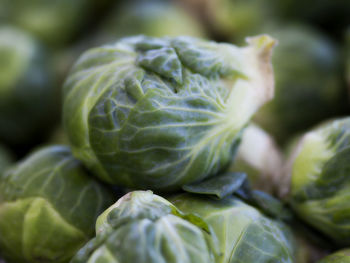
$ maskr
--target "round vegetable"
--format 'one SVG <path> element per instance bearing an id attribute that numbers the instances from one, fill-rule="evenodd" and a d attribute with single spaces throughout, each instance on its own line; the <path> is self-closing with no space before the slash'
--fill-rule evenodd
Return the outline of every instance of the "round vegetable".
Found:
<path id="1" fill-rule="evenodd" d="M 309 0 L 301 2 L 296 1 L 292 0 L 273 0 L 273 4 L 278 10 L 278 15 L 282 16 L 286 21 L 294 20 L 306 22 L 310 24 L 313 23 L 314 26 L 320 27 L 329 34 L 341 34 L 345 27 L 349 26 L 349 21 L 350 1 L 346 0 L 338 0 L 334 1 L 330 0 Z"/>
<path id="2" fill-rule="evenodd" d="M 0 79 L 0 139 L 11 144 L 18 144 L 25 143 L 45 133 L 48 128 L 46 127 L 49 120 L 52 121 L 55 90 L 51 82 L 50 67 L 43 48 L 35 39 L 23 32 L 11 27 L 0 27 L 0 70 L 1 74 Z"/>
<path id="3" fill-rule="evenodd" d="M 0 12 L 0 18 L 28 31 L 50 46 L 58 46 L 63 44 L 72 39 L 86 23 L 92 11 L 95 11 L 95 18 L 96 16 L 96 10 L 93 10 L 96 0 L 61 0 L 57 1 L 37 0 L 0 0 L 1 11 Z M 102 0 L 98 2 L 103 2 Z"/>
<path id="4" fill-rule="evenodd" d="M 268 192 L 273 192 L 276 188 L 280 174 L 282 170 L 282 165 L 283 161 L 282 154 L 280 150 L 272 137 L 258 126 L 254 124 L 250 124 L 243 133 L 242 140 L 237 153 L 231 161 L 228 171 L 233 172 L 242 172 L 246 173 L 254 188 L 264 190 Z"/>
<path id="5" fill-rule="evenodd" d="M 94 235 L 94 223 L 98 215 L 114 201 L 111 192 L 88 175 L 79 162 L 73 158 L 69 149 L 63 146 L 53 146 L 39 150 L 1 176 L 0 181 L 0 251 L 8 263 L 47 263 L 51 262 L 60 263 L 67 263 L 78 249 Z"/>
<path id="6" fill-rule="evenodd" d="M 344 249 L 326 257 L 320 261 L 317 262 L 319 263 L 350 263 L 350 249 Z"/>
<path id="7" fill-rule="evenodd" d="M 156 37 L 186 35 L 199 37 L 204 36 L 204 30 L 199 22 L 189 14 L 182 8 L 171 1 L 163 0 L 151 0 L 146 1 L 138 0 L 132 0 L 121 3 L 121 5 L 117 5 L 116 8 L 102 27 L 102 34 L 107 36 L 104 38 L 113 40 L 117 37 L 122 37 L 140 34 Z"/>
<path id="8" fill-rule="evenodd" d="M 111 263 L 120 262 L 155 263 L 167 262 L 168 263 L 210 263 L 214 262 L 214 254 L 212 248 L 212 238 L 207 232 L 208 230 L 206 224 L 196 217 L 192 215 L 183 215 L 170 203 L 159 196 L 153 195 L 152 192 L 135 191 L 129 193 L 123 197 L 114 205 L 108 209 L 99 217 L 96 225 L 97 231 L 97 237 L 89 242 L 85 247 L 81 249 L 70 263 L 95 263 L 100 262 Z"/>
<path id="9" fill-rule="evenodd" d="M 99 177 L 107 182 L 129 187 L 169 190 L 177 189 L 184 184 L 200 180 L 215 173 L 228 164 L 233 151 L 238 143 L 242 130 L 259 107 L 273 97 L 273 76 L 270 61 L 271 50 L 275 43 L 269 36 L 262 36 L 249 39 L 249 45 L 242 48 L 227 44 L 221 44 L 188 37 L 166 38 L 155 38 L 139 36 L 123 39 L 115 43 L 90 50 L 79 59 L 69 76 L 64 87 L 64 125 L 75 155 L 87 165 L 92 168 Z"/>
<path id="10" fill-rule="evenodd" d="M 274 22 L 276 17 L 275 6 L 270 4 L 269 1 L 253 0 L 218 0 L 214 1 L 210 0 L 201 0 L 197 1 L 199 5 L 205 5 L 205 13 L 206 13 L 208 22 L 216 34 L 240 42 L 246 37 L 264 32 L 263 28 L 264 28 L 269 24 Z M 200 9 L 200 6 L 196 7 Z"/>
<path id="11" fill-rule="evenodd" d="M 253 263 L 272 263 L 293 262 L 294 254 L 294 240 L 288 226 L 278 221 L 273 220 L 265 216 L 255 208 L 244 203 L 237 198 L 233 197 L 229 197 L 221 200 L 216 200 L 206 197 L 187 194 L 183 194 L 170 198 L 170 201 L 183 212 L 190 212 L 198 215 L 210 225 L 217 236 L 220 253 L 215 263 L 234 263 L 238 262 Z"/>
<path id="12" fill-rule="evenodd" d="M 341 101 L 343 94 L 343 87 L 340 82 L 339 73 L 339 62 L 337 50 L 330 40 L 323 35 L 311 29 L 304 26 L 287 26 L 277 30 L 271 30 L 271 35 L 278 39 L 279 43 L 273 57 L 273 63 L 275 70 L 276 91 L 275 95 L 275 99 L 265 106 L 259 113 L 256 119 L 257 123 L 274 136 L 279 143 L 283 143 L 293 135 L 304 130 L 308 129 L 326 118 L 334 116 L 338 114 L 342 105 Z"/>
<path id="13" fill-rule="evenodd" d="M 307 133 L 301 140 L 294 151 L 289 161 L 287 178 L 289 178 L 290 187 L 289 198 L 292 207 L 301 218 L 314 227 L 321 231 L 336 242 L 342 245 L 346 245 L 350 244 L 350 232 L 349 228 L 350 216 L 350 197 L 349 193 L 350 183 L 350 118 L 345 118 L 327 123 L 318 128 Z"/>

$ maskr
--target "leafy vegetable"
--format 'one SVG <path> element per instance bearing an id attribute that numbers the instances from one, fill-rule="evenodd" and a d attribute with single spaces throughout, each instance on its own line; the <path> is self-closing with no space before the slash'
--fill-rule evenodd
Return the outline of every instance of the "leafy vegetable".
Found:
<path id="1" fill-rule="evenodd" d="M 287 21 L 299 21 L 306 22 L 311 25 L 319 27 L 326 31 L 329 35 L 333 34 L 334 35 L 341 34 L 345 27 L 349 26 L 349 18 L 350 2 L 347 0 L 338 0 L 334 1 L 326 0 L 309 0 L 301 2 L 296 1 L 292 0 L 275 0 L 271 2 L 278 10 L 278 14 L 283 17 Z"/>
<path id="2" fill-rule="evenodd" d="M 276 89 L 275 99 L 265 106 L 259 113 L 256 119 L 257 123 L 264 129 L 273 135 L 279 143 L 284 143 L 290 137 L 309 128 L 327 118 L 337 115 L 341 109 L 343 92 L 343 88 L 341 84 L 338 72 L 339 68 L 339 59 L 337 50 L 332 42 L 325 36 L 310 28 L 303 26 L 285 26 L 277 30 L 271 30 L 271 35 L 278 39 L 279 43 L 273 58 L 273 64 L 275 69 Z"/>
<path id="3" fill-rule="evenodd" d="M 270 4 L 268 0 L 248 0 L 250 1 L 242 0 L 218 0 L 214 1 L 208 0 L 197 1 L 200 5 L 205 5 L 206 9 L 206 13 L 208 16 L 208 21 L 215 32 L 221 35 L 235 40 L 235 42 L 244 40 L 245 37 L 258 34 L 264 32 L 264 28 L 269 24 L 275 22 L 277 17 L 276 14 L 275 6 Z M 200 6 L 196 7 L 200 9 Z"/>
<path id="4" fill-rule="evenodd" d="M 57 1 L 35 0 L 0 0 L 1 9 L 0 14 L 0 18 L 16 25 L 24 29 L 33 34 L 46 43 L 52 46 L 59 46 L 71 40 L 86 23 L 90 14 L 95 10 L 95 18 L 96 16 L 96 10 L 93 9 L 96 0 L 63 0 Z M 103 2 L 102 0 L 98 2 Z"/>
<path id="5" fill-rule="evenodd" d="M 213 243 L 208 226 L 198 217 L 191 215 L 184 215 L 174 207 L 171 203 L 149 191 L 137 191 L 129 193 L 123 197 L 115 204 L 108 209 L 98 218 L 96 226 L 97 232 L 97 236 L 78 252 L 70 263 L 101 262 L 110 263 L 121 262 L 154 263 L 168 262 L 166 263 L 195 263 L 199 262 L 208 263 L 212 263 L 214 259 Z"/>
<path id="6" fill-rule="evenodd" d="M 98 215 L 113 201 L 111 192 L 88 175 L 79 162 L 73 158 L 69 149 L 64 146 L 52 146 L 37 151 L 13 168 L 7 171 L 0 179 L 0 248 L 3 256 L 10 263 L 43 263 L 48 262 L 63 263 L 68 262 L 76 252 L 93 234 L 94 230 L 93 225 Z"/>
<path id="7" fill-rule="evenodd" d="M 350 168 L 350 118 L 345 118 L 327 123 L 318 128 L 311 131 L 305 134 L 289 160 L 290 165 L 287 176 L 290 178 L 290 190 L 289 197 L 292 207 L 302 219 L 328 236 L 338 243 L 344 245 L 350 244 L 350 234 L 349 227 L 350 217 L 349 192 L 350 182 L 349 178 Z"/>
<path id="8" fill-rule="evenodd" d="M 166 38 L 154 38 L 140 36 L 123 39 L 113 44 L 93 49 L 85 53 L 76 63 L 65 84 L 64 107 L 64 123 L 74 154 L 88 166 L 92 168 L 99 177 L 107 182 L 129 187 L 169 190 L 177 189 L 184 184 L 197 181 L 214 174 L 227 165 L 240 139 L 242 130 L 259 107 L 273 97 L 273 76 L 270 61 L 271 50 L 275 43 L 269 36 L 262 36 L 248 39 L 248 46 L 241 48 L 227 44 L 221 44 L 188 37 Z"/>
<path id="9" fill-rule="evenodd" d="M 149 0 L 145 1 L 139 0 L 131 0 L 118 4 L 101 29 L 101 34 L 105 35 L 104 38 L 113 40 L 117 37 L 122 37 L 142 34 L 155 37 L 172 36 L 186 35 L 200 37 L 204 36 L 204 30 L 200 23 L 185 10 L 171 1 L 165 0 Z"/>
<path id="10" fill-rule="evenodd" d="M 272 193 L 277 186 L 279 177 L 282 170 L 282 165 L 283 161 L 282 154 L 273 138 L 263 130 L 255 124 L 251 124 L 246 129 L 242 137 L 242 142 L 238 149 L 237 155 L 232 158 L 230 166 L 228 170 L 234 172 L 243 172 L 247 174 L 254 188 L 261 189 Z"/>
<path id="11" fill-rule="evenodd" d="M 270 263 L 275 262 L 293 262 L 294 252 L 294 241 L 289 228 L 281 222 L 269 218 L 265 216 L 255 208 L 244 203 L 235 197 L 230 197 L 220 200 L 215 200 L 211 198 L 197 195 L 187 194 L 181 194 L 168 199 L 172 202 L 183 212 L 191 212 L 203 218 L 213 229 L 219 241 L 220 255 L 215 262 L 220 263 L 257 262 L 261 263 L 268 262 Z"/>
<path id="12" fill-rule="evenodd" d="M 54 105 L 53 101 L 55 92 L 51 79 L 50 65 L 42 46 L 32 37 L 21 31 L 12 27 L 4 26 L 0 28 L 0 134 L 0 139 L 4 142 L 15 144 L 22 144 L 41 136 L 48 130 L 47 124 L 54 119 Z"/>

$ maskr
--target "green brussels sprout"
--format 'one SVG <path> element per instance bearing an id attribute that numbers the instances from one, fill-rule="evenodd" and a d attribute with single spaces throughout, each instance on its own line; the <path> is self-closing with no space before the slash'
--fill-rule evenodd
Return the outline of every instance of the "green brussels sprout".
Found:
<path id="1" fill-rule="evenodd" d="M 34 138 L 38 138 L 48 130 L 47 123 L 53 120 L 54 105 L 53 101 L 55 93 L 55 89 L 52 84 L 50 73 L 50 66 L 42 47 L 35 39 L 23 32 L 11 27 L 4 26 L 0 28 L 0 134 L 0 139 L 4 142 L 12 144 L 19 144 L 28 142 Z"/>
<path id="2" fill-rule="evenodd" d="M 277 30 L 271 30 L 270 34 L 278 40 L 279 44 L 273 57 L 273 63 L 275 71 L 275 99 L 266 105 L 257 115 L 256 122 L 275 137 L 279 143 L 283 143 L 289 138 L 297 133 L 305 130 L 325 119 L 337 115 L 340 110 L 341 101 L 343 94 L 343 89 L 338 75 L 339 67 L 338 53 L 334 45 L 326 37 L 310 28 L 303 26 L 287 26 Z"/>
<path id="3" fill-rule="evenodd" d="M 116 6 L 116 8 L 107 20 L 102 29 L 106 39 L 113 40 L 117 37 L 123 37 L 141 34 L 154 37 L 173 36 L 186 35 L 198 37 L 204 36 L 204 29 L 196 19 L 189 14 L 182 8 L 171 1 L 159 0 L 146 1 L 138 0 L 131 0 Z"/>
<path id="4" fill-rule="evenodd" d="M 35 35 L 44 42 L 52 46 L 58 46 L 64 44 L 74 38 L 81 28 L 84 26 L 93 10 L 95 0 L 61 0 L 57 1 L 37 0 L 0 0 L 1 11 L 0 12 L 0 19 L 16 25 Z"/>
<path id="5" fill-rule="evenodd" d="M 1 177 L 1 173 L 12 163 L 12 157 L 10 153 L 0 144 L 0 175 Z"/>
<path id="6" fill-rule="evenodd" d="M 270 263 L 293 262 L 294 254 L 294 240 L 290 230 L 287 225 L 279 221 L 268 218 L 257 209 L 244 203 L 237 198 L 232 196 L 221 200 L 215 200 L 211 198 L 197 195 L 185 194 L 181 194 L 168 199 L 183 212 L 190 212 L 199 216 L 211 226 L 218 239 L 218 243 L 220 251 L 219 256 L 215 262 L 218 263 L 236 263 L 240 262 L 251 263 L 249 262 Z"/>
<path id="7" fill-rule="evenodd" d="M 171 203 L 159 196 L 155 195 L 149 191 L 136 191 L 129 193 L 123 197 L 114 205 L 108 209 L 98 218 L 96 226 L 97 232 L 97 236 L 78 252 L 76 256 L 72 259 L 71 263 L 93 263 L 98 262 L 111 263 L 120 262 L 155 263 L 167 262 L 168 263 L 213 263 L 215 255 L 213 249 L 214 244 L 211 236 L 207 233 L 208 229 L 205 223 L 195 216 L 181 214 Z"/>
<path id="8" fill-rule="evenodd" d="M 350 244 L 350 232 L 349 228 L 350 216 L 350 197 L 349 193 L 350 183 L 350 164 L 349 160 L 350 156 L 350 117 L 329 122 L 305 134 L 293 152 L 288 162 L 287 172 L 285 176 L 289 180 L 288 185 L 289 188 L 288 199 L 292 207 L 299 216 L 303 220 L 326 235 L 340 245 L 346 245 Z"/>
<path id="9" fill-rule="evenodd" d="M 292 0 L 274 0 L 273 4 L 278 11 L 279 16 L 287 21 L 294 20 L 306 22 L 310 24 L 311 23 L 321 28 L 329 34 L 342 34 L 343 29 L 349 25 L 350 1 L 346 0 L 308 0 L 303 2 Z"/>
<path id="10" fill-rule="evenodd" d="M 242 142 L 239 147 L 237 153 L 231 161 L 228 171 L 235 172 L 243 172 L 247 174 L 250 181 L 254 188 L 260 189 L 269 192 L 273 192 L 278 183 L 279 175 L 282 170 L 283 159 L 282 154 L 272 137 L 258 126 L 254 124 L 250 124 L 246 129 L 242 137 Z"/>
<path id="11" fill-rule="evenodd" d="M 216 34 L 234 40 L 237 42 L 243 41 L 245 37 L 258 34 L 264 32 L 264 28 L 270 24 L 275 22 L 277 16 L 275 15 L 274 5 L 269 4 L 269 1 L 255 0 L 218 0 L 214 1 L 210 0 L 197 1 L 201 5 L 205 4 L 208 23 L 212 28 Z"/>
<path id="12" fill-rule="evenodd" d="M 165 38 L 155 38 L 140 36 L 125 38 L 113 44 L 92 49 L 81 56 L 69 75 L 64 88 L 64 99 L 63 120 L 74 154 L 106 182 L 123 186 L 147 189 L 175 190 L 187 183 L 197 181 L 214 174 L 227 165 L 238 142 L 242 131 L 258 108 L 273 97 L 273 74 L 270 62 L 270 57 L 275 41 L 266 35 L 248 39 L 249 45 L 241 48 L 228 44 L 220 44 L 189 37 Z"/>
<path id="13" fill-rule="evenodd" d="M 320 261 L 317 262 L 320 263 L 350 263 L 350 249 L 344 249 L 342 250 L 337 252 L 324 258 Z"/>
<path id="14" fill-rule="evenodd" d="M 7 171 L 0 179 L 0 249 L 3 257 L 10 263 L 43 263 L 47 262 L 64 263 L 68 262 L 74 255 L 94 234 L 94 223 L 98 215 L 113 202 L 113 194 L 89 176 L 79 162 L 73 158 L 68 147 L 62 146 L 52 146 L 40 150 L 34 153 L 22 162 Z"/>

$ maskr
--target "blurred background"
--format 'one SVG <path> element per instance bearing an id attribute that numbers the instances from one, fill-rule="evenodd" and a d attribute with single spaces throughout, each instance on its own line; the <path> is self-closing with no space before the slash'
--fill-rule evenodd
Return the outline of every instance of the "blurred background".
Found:
<path id="1" fill-rule="evenodd" d="M 34 148 L 47 143 L 62 143 L 66 141 L 60 119 L 62 89 L 67 74 L 74 63 L 85 50 L 132 35 L 141 34 L 152 36 L 169 36 L 186 35 L 243 45 L 246 37 L 266 33 L 279 40 L 273 56 L 273 62 L 275 73 L 276 95 L 274 100 L 263 108 L 253 121 L 269 134 L 282 152 L 288 151 L 288 146 L 304 131 L 329 119 L 349 114 L 350 72 L 350 0 L 344 0 L 172 0 L 113 0 L 0 0 L 0 144 L 7 149 L 9 158 L 19 159 Z"/>

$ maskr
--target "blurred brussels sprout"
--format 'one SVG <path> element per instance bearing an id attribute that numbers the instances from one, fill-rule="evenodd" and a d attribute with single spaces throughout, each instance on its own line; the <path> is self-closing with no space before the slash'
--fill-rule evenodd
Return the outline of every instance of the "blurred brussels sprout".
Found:
<path id="1" fill-rule="evenodd" d="M 320 263 L 350 263 L 350 249 L 344 249 L 342 250 L 337 252 L 331 255 L 330 255 L 319 261 L 317 262 Z"/>
<path id="2" fill-rule="evenodd" d="M 120 262 L 155 263 L 165 262 L 170 263 L 210 263 L 214 262 L 213 240 L 209 233 L 208 226 L 198 217 L 191 215 L 184 215 L 174 207 L 171 203 L 149 191 L 137 191 L 129 193 L 123 197 L 114 205 L 108 209 L 98 218 L 96 226 L 97 232 L 97 236 L 78 252 L 78 254 L 72 259 L 71 263 L 83 263 L 87 262 L 91 263 L 100 262 L 111 263 Z"/>
<path id="3" fill-rule="evenodd" d="M 274 40 L 267 36 L 262 36 L 249 39 L 249 45 L 241 48 L 228 44 L 221 44 L 188 37 L 166 38 L 155 38 L 138 36 L 123 39 L 113 44 L 93 49 L 82 55 L 69 75 L 64 88 L 64 104 L 63 115 L 65 127 L 75 155 L 98 174 L 104 181 L 122 186 L 153 189 L 172 190 L 177 189 L 184 184 L 200 180 L 215 173 L 227 165 L 238 142 L 243 128 L 260 106 L 273 97 L 273 76 L 270 60 Z"/>
<path id="4" fill-rule="evenodd" d="M 1 177 L 1 173 L 12 163 L 12 157 L 10 153 L 0 144 L 0 175 Z"/>
<path id="5" fill-rule="evenodd" d="M 210 0 L 198 1 L 198 4 L 206 6 L 206 13 L 208 22 L 215 34 L 240 42 L 246 37 L 264 32 L 264 28 L 271 23 L 275 23 L 276 17 L 274 7 L 274 5 L 269 4 L 270 0 L 218 0 L 214 1 Z"/>
<path id="6" fill-rule="evenodd" d="M 341 34 L 345 27 L 349 26 L 350 1 L 346 0 L 308 0 L 303 2 L 292 0 L 274 0 L 273 4 L 276 8 L 278 10 L 278 14 L 288 21 L 293 20 L 301 21 L 314 24 L 314 26 L 317 26 L 328 32 L 328 34 Z"/>
<path id="7" fill-rule="evenodd" d="M 267 263 L 293 262 L 294 254 L 294 240 L 290 230 L 287 225 L 279 221 L 268 218 L 255 208 L 244 203 L 237 198 L 233 197 L 229 197 L 221 200 L 215 200 L 210 198 L 197 195 L 185 194 L 180 194 L 169 199 L 172 203 L 182 211 L 194 213 L 204 219 L 213 229 L 218 239 L 218 243 L 220 251 L 219 258 L 214 262 L 221 263 L 230 263 L 243 262 L 248 263 L 252 262 Z"/>
<path id="8" fill-rule="evenodd" d="M 95 19 L 97 14 L 95 8 L 97 0 L 59 0 L 54 1 L 40 0 L 0 0 L 0 4 L 1 8 L 0 17 L 7 22 L 12 23 L 32 33 L 46 43 L 52 46 L 58 46 L 63 44 L 75 37 L 85 24 L 89 18 L 89 15 L 94 14 Z"/>
<path id="9" fill-rule="evenodd" d="M 326 37 L 310 28 L 303 26 L 287 26 L 278 30 L 271 30 L 271 35 L 278 39 L 279 43 L 273 57 L 273 63 L 275 71 L 275 84 L 276 88 L 275 99 L 265 106 L 259 113 L 256 119 L 257 123 L 274 136 L 279 143 L 283 143 L 289 138 L 297 133 L 309 128 L 328 117 L 336 116 L 339 112 L 342 104 L 341 100 L 344 96 L 343 87 L 340 82 L 338 53 L 334 45 Z"/>
<path id="10" fill-rule="evenodd" d="M 119 5 L 117 5 L 115 9 L 102 27 L 102 34 L 106 40 L 114 40 L 117 38 L 141 34 L 154 37 L 173 36 L 185 35 L 198 37 L 202 37 L 205 35 L 204 30 L 200 23 L 185 10 L 172 1 L 166 0 L 151 0 L 146 1 L 142 0 L 132 0 L 130 1 L 125 1 Z"/>
<path id="11" fill-rule="evenodd" d="M 54 112 L 54 105 L 55 89 L 51 81 L 50 66 L 42 46 L 27 34 L 12 27 L 0 27 L 0 132 L 0 138 L 4 143 L 17 144 L 25 143 L 35 138 L 39 138 L 49 130 L 48 123 L 55 119 Z"/>
<path id="12" fill-rule="evenodd" d="M 289 161 L 287 171 L 286 178 L 289 178 L 289 192 L 288 197 L 293 209 L 307 223 L 322 232 L 337 243 L 341 245 L 346 245 L 350 244 L 350 232 L 349 228 L 350 216 L 350 197 L 349 193 L 350 183 L 350 117 L 329 122 L 305 134 L 295 149 Z"/>
<path id="13" fill-rule="evenodd" d="M 9 263 L 31 263 L 46 262 L 65 263 L 94 235 L 94 223 L 98 215 L 113 202 L 113 197 L 111 192 L 89 176 L 79 162 L 73 158 L 69 149 L 63 146 L 52 146 L 40 150 L 34 153 L 22 162 L 7 171 L 0 179 L 0 249 L 3 256 Z"/>
<path id="14" fill-rule="evenodd" d="M 250 181 L 254 187 L 269 192 L 273 192 L 277 185 L 280 173 L 282 170 L 282 165 L 283 161 L 282 154 L 272 137 L 255 124 L 250 124 L 243 133 L 242 140 L 237 153 L 232 160 L 228 170 L 232 172 L 243 172 L 247 174 Z"/>

